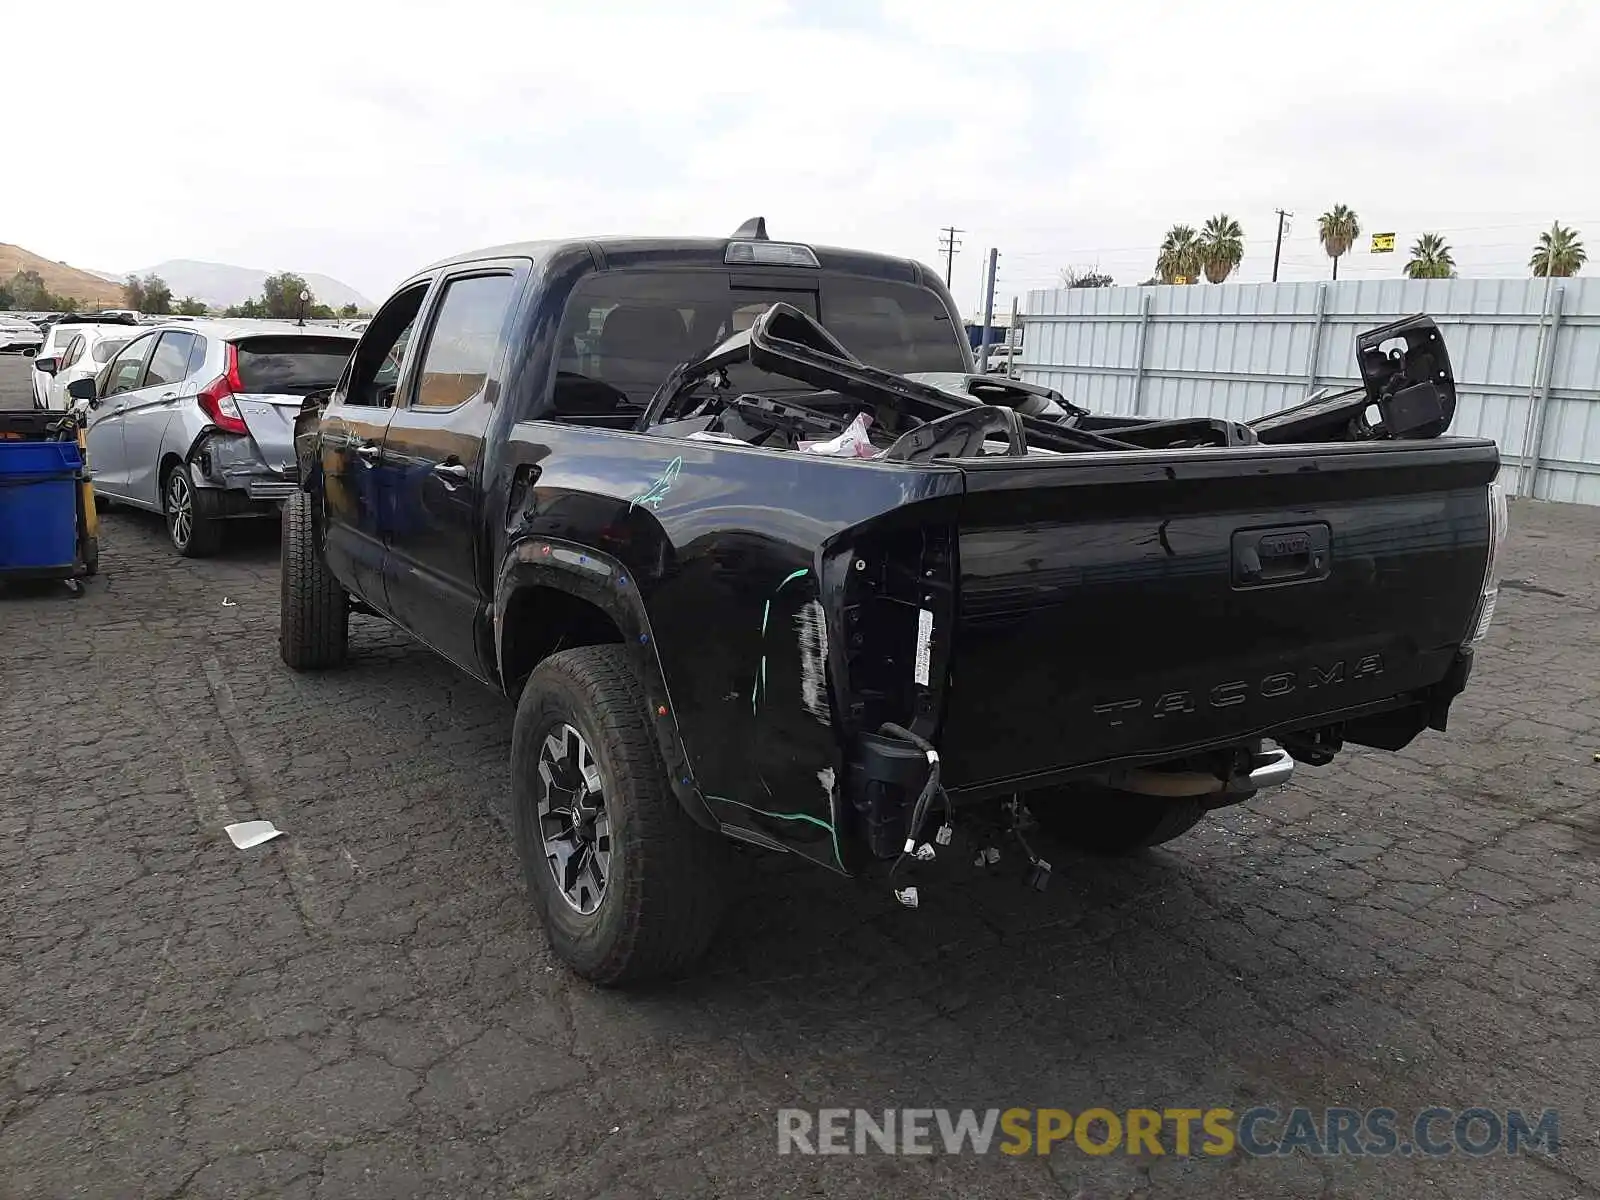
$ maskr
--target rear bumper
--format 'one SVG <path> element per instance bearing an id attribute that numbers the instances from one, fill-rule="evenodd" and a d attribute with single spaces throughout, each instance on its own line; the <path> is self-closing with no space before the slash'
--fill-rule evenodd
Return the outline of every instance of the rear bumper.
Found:
<path id="1" fill-rule="evenodd" d="M 293 494 L 299 488 L 296 471 L 276 469 L 265 461 L 251 437 L 213 432 L 203 438 L 191 455 L 191 474 L 197 486 L 224 491 L 247 512 L 251 506 L 267 507 L 275 505 Z"/>
<path id="2" fill-rule="evenodd" d="M 245 488 L 246 493 L 250 499 L 262 501 L 280 501 L 289 497 L 299 488 L 294 480 L 275 477 L 254 479 L 247 482 Z"/>

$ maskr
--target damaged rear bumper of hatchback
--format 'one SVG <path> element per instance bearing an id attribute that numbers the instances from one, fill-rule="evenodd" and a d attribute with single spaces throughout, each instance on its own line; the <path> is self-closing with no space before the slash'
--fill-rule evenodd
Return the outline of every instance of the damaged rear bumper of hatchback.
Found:
<path id="1" fill-rule="evenodd" d="M 212 432 L 202 438 L 190 455 L 190 474 L 196 486 L 221 491 L 226 497 L 227 515 L 247 515 L 258 512 L 276 511 L 276 506 L 298 489 L 298 480 L 294 470 L 282 470 L 267 464 L 251 436 Z"/>

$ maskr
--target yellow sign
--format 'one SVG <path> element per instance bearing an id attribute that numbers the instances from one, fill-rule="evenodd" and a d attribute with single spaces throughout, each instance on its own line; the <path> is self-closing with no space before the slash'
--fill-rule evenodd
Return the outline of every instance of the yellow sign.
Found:
<path id="1" fill-rule="evenodd" d="M 1377 233 L 1372 235 L 1371 246 L 1371 253 L 1386 253 L 1395 251 L 1396 233 Z"/>
<path id="2" fill-rule="evenodd" d="M 1186 285 L 1188 281 L 1187 277 L 1183 276 L 1175 276 L 1172 282 L 1176 285 Z"/>

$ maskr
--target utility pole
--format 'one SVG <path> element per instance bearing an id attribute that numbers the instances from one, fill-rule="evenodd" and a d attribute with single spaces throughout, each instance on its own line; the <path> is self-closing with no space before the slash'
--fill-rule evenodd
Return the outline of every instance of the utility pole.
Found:
<path id="1" fill-rule="evenodd" d="M 990 345 L 998 258 L 999 250 L 991 248 L 989 254 L 984 306 L 983 320 L 978 367 L 980 374 L 988 371 L 988 349 Z"/>
<path id="2" fill-rule="evenodd" d="M 946 256 L 946 269 L 945 282 L 948 289 L 951 285 L 954 254 L 961 249 L 955 235 L 966 231 L 953 227 L 945 227 L 941 229 L 940 249 Z"/>
<path id="3" fill-rule="evenodd" d="M 1536 399 L 1539 390 L 1540 366 L 1546 360 L 1546 323 L 1551 314 L 1550 305 L 1553 281 L 1553 251 L 1560 222 L 1555 220 L 1549 234 L 1550 244 L 1546 251 L 1546 285 L 1544 289 L 1529 396 L 1529 402 L 1523 437 L 1522 463 L 1518 469 L 1514 494 L 1521 495 L 1530 494 L 1523 489 L 1531 482 L 1530 467 L 1536 462 L 1543 438 L 1542 421 L 1536 420 L 1540 415 Z M 1546 367 L 1546 380 L 1553 369 L 1553 362 Z"/>
<path id="4" fill-rule="evenodd" d="M 1278 280 L 1281 248 L 1284 235 L 1284 225 L 1286 217 L 1292 217 L 1294 213 L 1279 209 L 1276 210 L 1278 217 L 1277 239 L 1275 245 L 1272 280 L 1275 284 Z"/>
<path id="5" fill-rule="evenodd" d="M 1007 377 L 1011 379 L 1017 378 L 1016 370 L 1017 358 L 1021 348 L 1021 328 L 1019 318 L 1019 298 L 1014 296 L 1012 301 L 1011 322 L 1007 338 L 1009 353 L 1007 357 Z"/>

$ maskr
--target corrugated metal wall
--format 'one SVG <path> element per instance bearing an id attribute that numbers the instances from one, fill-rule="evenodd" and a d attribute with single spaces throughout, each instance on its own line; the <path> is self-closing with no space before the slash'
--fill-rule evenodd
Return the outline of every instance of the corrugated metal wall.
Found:
<path id="1" fill-rule="evenodd" d="M 1418 311 L 1434 316 L 1445 336 L 1458 384 L 1458 409 L 1451 433 L 1494 438 L 1508 467 L 1502 475 L 1520 495 L 1600 505 L 1600 279 L 1558 279 L 1546 280 L 1400 280 L 1053 290 L 1028 293 L 1019 373 L 1097 411 L 1156 416 L 1212 415 L 1244 420 L 1300 402 L 1316 386 L 1359 386 L 1353 346 L 1357 333 Z M 1527 444 L 1540 447 L 1535 462 L 1528 462 Z"/>

